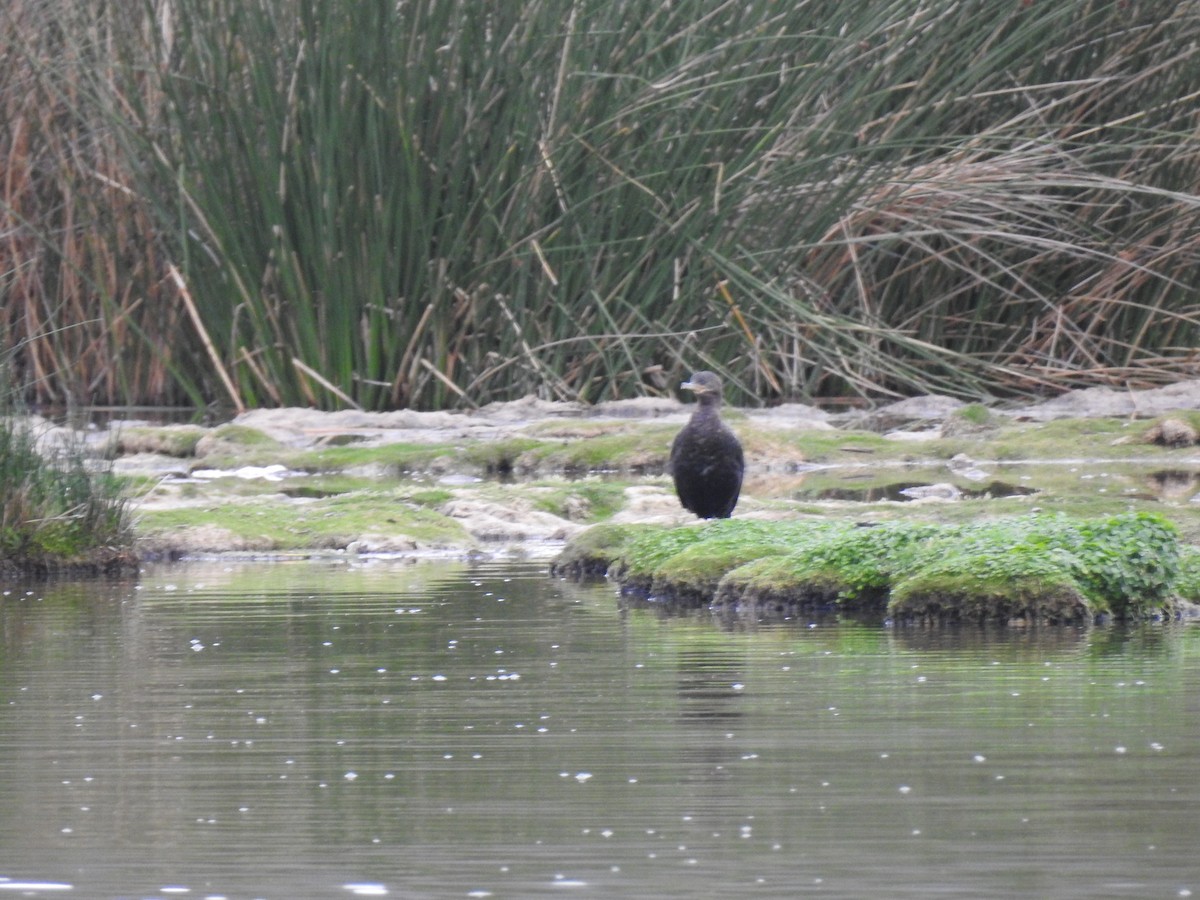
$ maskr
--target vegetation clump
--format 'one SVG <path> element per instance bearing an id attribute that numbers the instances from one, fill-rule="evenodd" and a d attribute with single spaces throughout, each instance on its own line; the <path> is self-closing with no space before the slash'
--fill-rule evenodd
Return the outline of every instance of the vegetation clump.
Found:
<path id="1" fill-rule="evenodd" d="M 759 522 L 748 522 L 733 528 L 722 527 L 723 519 L 698 528 L 699 540 L 654 567 L 650 588 L 651 595 L 675 602 L 703 603 L 712 598 L 722 577 L 729 571 L 754 560 L 786 553 L 805 540 L 802 529 L 786 524 Z M 843 526 L 834 525 L 834 531 Z"/>
<path id="2" fill-rule="evenodd" d="M 719 604 L 739 609 L 765 606 L 780 611 L 791 608 L 813 611 L 831 610 L 835 606 L 845 609 L 878 609 L 886 600 L 888 589 L 897 576 L 911 567 L 922 543 L 944 533 L 944 526 L 902 522 L 890 522 L 875 526 L 854 526 L 826 527 L 812 531 L 808 545 L 770 562 L 761 561 L 730 572 L 722 581 L 714 600 Z"/>
<path id="3" fill-rule="evenodd" d="M 1143 442 L 1169 447 L 1186 447 L 1200 443 L 1200 414 L 1195 411 L 1185 411 L 1158 419 L 1144 433 L 1142 437 Z"/>
<path id="4" fill-rule="evenodd" d="M 972 403 L 961 407 L 947 416 L 941 426 L 941 437 L 952 437 L 968 435 L 976 435 L 997 429 L 999 425 L 998 417 L 986 406 L 980 403 Z"/>
<path id="5" fill-rule="evenodd" d="M 648 532 L 661 533 L 664 529 L 648 525 L 621 525 L 603 522 L 586 530 L 568 544 L 551 563 L 551 575 L 580 579 L 605 576 L 621 548 L 632 543 L 636 536 Z"/>
<path id="6" fill-rule="evenodd" d="M 1195 604 L 1200 604 L 1200 549 L 1193 547 L 1186 547 L 1181 555 L 1179 563 L 1179 572 L 1176 582 L 1176 592 L 1183 601 Z"/>
<path id="7" fill-rule="evenodd" d="M 132 536 L 130 517 L 117 480 L 107 471 L 91 471 L 82 447 L 71 443 L 39 449 L 36 428 L 29 419 L 7 416 L 0 420 L 0 570 L 24 576 L 71 572 L 119 572 L 136 568 L 137 561 L 131 552 Z"/>
<path id="8" fill-rule="evenodd" d="M 193 449 L 194 455 L 212 460 L 223 457 L 232 457 L 243 463 L 253 457 L 256 452 L 269 454 L 278 451 L 280 443 L 262 431 L 248 426 L 226 423 L 206 432 L 196 443 Z"/>
<path id="9" fill-rule="evenodd" d="M 623 545 L 607 543 L 613 574 L 626 588 L 681 602 L 706 603 L 739 611 L 864 613 L 905 621 L 970 622 L 1084 622 L 1106 614 L 1129 620 L 1163 614 L 1177 597 L 1196 593 L 1200 568 L 1193 553 L 1182 551 L 1174 526 L 1156 514 L 1135 513 L 1090 520 L 1057 515 L 1032 515 L 965 524 L 889 523 L 868 527 L 830 521 L 771 523 L 736 520 L 704 526 L 644 532 Z"/>
<path id="10" fill-rule="evenodd" d="M 179 458 L 196 457 L 197 445 L 207 433 L 206 429 L 198 425 L 188 424 L 180 424 L 157 427 L 139 426 L 123 428 L 113 436 L 107 451 L 109 456 L 116 457 L 127 454 L 146 453 L 157 453 Z"/>
<path id="11" fill-rule="evenodd" d="M 1059 555 L 1036 552 L 1026 547 L 1005 547 L 1001 546 L 948 555 L 928 560 L 926 565 L 902 578 L 894 587 L 886 607 L 889 616 L 902 621 L 939 622 L 1042 622 L 1059 624 L 1086 621 L 1093 615 L 1093 609 L 1071 572 L 1070 560 Z"/>

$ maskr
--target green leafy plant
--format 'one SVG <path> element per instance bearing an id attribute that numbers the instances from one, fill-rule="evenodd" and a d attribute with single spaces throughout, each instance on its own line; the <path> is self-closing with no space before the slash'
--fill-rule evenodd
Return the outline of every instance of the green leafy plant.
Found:
<path id="1" fill-rule="evenodd" d="M 1179 572 L 1176 583 L 1176 589 L 1181 598 L 1194 603 L 1200 603 L 1200 550 L 1195 547 L 1185 547 L 1180 557 Z"/>
<path id="2" fill-rule="evenodd" d="M 611 572 L 627 586 L 667 596 L 675 595 L 737 604 L 739 591 L 780 603 L 792 598 L 812 598 L 904 616 L 1006 621 L 1014 617 L 1073 622 L 1106 612 L 1126 619 L 1153 614 L 1183 591 L 1194 590 L 1195 555 L 1182 552 L 1175 527 L 1160 515 L 1136 512 L 1094 520 L 1036 514 L 961 525 L 892 522 L 868 528 L 824 520 L 777 523 L 728 519 L 699 526 L 641 531 L 604 547 L 609 558 L 617 562 Z"/>

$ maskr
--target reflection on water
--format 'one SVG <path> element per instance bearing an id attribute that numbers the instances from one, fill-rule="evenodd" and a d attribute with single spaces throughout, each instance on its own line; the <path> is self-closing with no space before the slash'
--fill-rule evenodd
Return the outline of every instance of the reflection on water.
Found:
<path id="1" fill-rule="evenodd" d="M 869 466 L 819 468 L 790 477 L 775 474 L 752 484 L 755 496 L 787 498 L 798 501 L 853 503 L 905 502 L 927 499 L 969 501 L 1035 496 L 1048 489 L 1054 494 L 1075 493 L 1085 497 L 1097 494 L 1121 495 L 1131 499 L 1158 502 L 1168 506 L 1200 502 L 1200 467 L 1186 460 L 1168 469 L 1154 470 L 1147 460 L 1116 461 L 1112 460 L 1045 460 L 1038 462 L 994 462 L 979 465 L 999 470 L 995 475 L 982 468 L 963 469 L 954 465 L 911 465 L 899 470 L 873 468 Z"/>
<path id="2" fill-rule="evenodd" d="M 786 623 L 724 631 L 701 617 L 672 618 L 618 606 L 613 589 L 551 581 L 539 568 L 380 563 L 356 567 L 298 563 L 251 566 L 191 565 L 152 569 L 140 581 L 11 589 L 0 603 L 0 895 L 111 897 L 617 897 L 1184 897 L 1200 890 L 1192 836 L 1199 791 L 1200 633 L 1194 628 L 991 630 L 910 630 Z"/>
<path id="3" fill-rule="evenodd" d="M 1167 500 L 1195 502 L 1200 490 L 1200 472 L 1184 468 L 1155 471 L 1147 475 L 1147 484 L 1153 495 Z"/>
<path id="4" fill-rule="evenodd" d="M 795 491 L 792 496 L 797 499 L 833 500 L 872 503 L 883 501 L 900 502 L 918 500 L 933 496 L 942 499 L 989 499 L 1038 494 L 1038 490 L 1027 486 L 1012 484 L 995 479 L 982 486 L 959 486 L 945 481 L 935 482 L 915 480 L 907 480 L 867 487 L 841 486 Z"/>

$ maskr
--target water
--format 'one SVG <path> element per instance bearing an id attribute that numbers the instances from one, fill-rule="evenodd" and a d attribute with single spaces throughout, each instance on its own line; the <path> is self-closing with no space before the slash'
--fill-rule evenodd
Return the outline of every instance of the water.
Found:
<path id="1" fill-rule="evenodd" d="M 380 562 L 363 566 L 308 563 L 179 565 L 148 570 L 139 583 L 56 584 L 7 593 L 0 610 L 0 896 L 307 898 L 344 897 L 610 897 L 1071 898 L 1200 896 L 1194 832 L 1200 800 L 1200 630 L 1182 626 L 1081 630 L 904 630 L 791 623 L 726 630 L 701 615 L 678 618 L 620 608 L 612 588 L 554 582 L 538 567 Z"/>

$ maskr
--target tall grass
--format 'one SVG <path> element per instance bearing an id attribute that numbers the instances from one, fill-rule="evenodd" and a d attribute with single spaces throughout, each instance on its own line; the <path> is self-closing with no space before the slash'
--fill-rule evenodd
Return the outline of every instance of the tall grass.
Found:
<path id="1" fill-rule="evenodd" d="M 0 571 L 27 575 L 69 570 L 118 571 L 137 565 L 131 551 L 133 523 L 119 484 L 109 470 L 97 470 L 89 464 L 89 453 L 72 438 L 62 440 L 48 439 L 48 425 L 21 413 L 6 391 L 0 407 Z"/>
<path id="2" fill-rule="evenodd" d="M 22 0 L 0 20 L 25 46 L 0 93 L 33 142 L 9 163 L 30 193 L 4 191 L 0 275 L 12 343 L 39 398 L 424 407 L 476 404 L 528 394 L 590 400 L 667 391 L 690 368 L 713 367 L 731 379 L 733 399 L 764 401 L 848 393 L 869 397 L 934 390 L 972 397 L 1041 393 L 1096 383 L 1143 386 L 1200 374 L 1196 263 L 1200 263 L 1200 142 L 1196 142 L 1200 21 L 1193 3 L 989 3 L 960 0 L 865 0 L 861 3 L 592 0 L 498 4 L 467 0 L 158 0 L 72 15 L 65 0 Z"/>

